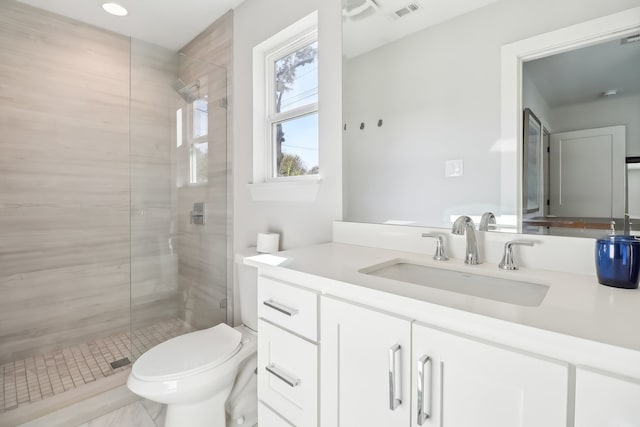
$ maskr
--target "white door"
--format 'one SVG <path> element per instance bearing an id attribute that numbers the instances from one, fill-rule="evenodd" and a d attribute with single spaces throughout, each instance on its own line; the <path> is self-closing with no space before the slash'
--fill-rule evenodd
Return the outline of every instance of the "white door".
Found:
<path id="1" fill-rule="evenodd" d="M 565 217 L 600 217 L 607 218 L 624 216 L 625 208 L 625 152 L 626 131 L 625 126 L 616 126 L 552 134 L 550 150 L 550 215 Z"/>
<path id="2" fill-rule="evenodd" d="M 325 427 L 400 427 L 409 426 L 410 404 L 410 321 L 402 318 L 323 296 L 321 303 L 321 425 Z"/>
<path id="3" fill-rule="evenodd" d="M 576 396 L 575 425 L 581 427 L 640 427 L 640 382 L 607 375 L 580 368 L 576 368 Z"/>
<path id="4" fill-rule="evenodd" d="M 453 427 L 567 427 L 568 368 L 566 364 L 545 360 L 431 328 L 414 322 L 412 330 L 412 353 L 413 401 L 412 426 Z M 420 421 L 417 412 L 421 407 L 420 399 L 424 415 Z M 418 375 L 422 368 L 424 375 Z"/>

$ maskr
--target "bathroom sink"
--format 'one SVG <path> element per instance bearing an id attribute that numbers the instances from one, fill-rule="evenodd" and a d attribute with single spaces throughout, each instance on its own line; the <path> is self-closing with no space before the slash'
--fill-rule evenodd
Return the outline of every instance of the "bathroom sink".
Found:
<path id="1" fill-rule="evenodd" d="M 548 286 L 529 282 L 486 276 L 464 272 L 433 267 L 419 264 L 408 260 L 396 259 L 361 269 L 360 273 L 396 280 L 477 297 L 524 306 L 536 307 L 540 305 L 547 294 Z"/>

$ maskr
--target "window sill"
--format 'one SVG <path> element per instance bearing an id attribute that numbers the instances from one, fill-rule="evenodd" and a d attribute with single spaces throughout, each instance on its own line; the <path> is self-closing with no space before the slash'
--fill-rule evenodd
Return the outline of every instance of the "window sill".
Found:
<path id="1" fill-rule="evenodd" d="M 320 179 L 293 181 L 269 182 L 246 184 L 249 190 L 253 201 L 275 201 L 288 202 L 293 201 L 308 202 L 312 202 L 316 199 L 322 180 Z"/>

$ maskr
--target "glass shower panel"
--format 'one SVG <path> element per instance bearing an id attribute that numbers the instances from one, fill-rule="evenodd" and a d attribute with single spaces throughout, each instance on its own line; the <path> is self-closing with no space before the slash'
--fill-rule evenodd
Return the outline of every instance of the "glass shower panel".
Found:
<path id="1" fill-rule="evenodd" d="M 176 178 L 175 183 L 178 199 L 178 282 L 182 298 L 181 315 L 185 322 L 195 330 L 209 327 L 227 321 L 227 226 L 228 222 L 227 199 L 227 112 L 226 107 L 227 87 L 226 70 L 203 61 L 188 53 L 181 57 L 179 79 L 189 85 L 191 93 L 186 96 L 182 93 L 176 108 L 182 110 L 184 126 L 181 130 L 184 143 L 176 149 Z"/>
<path id="2" fill-rule="evenodd" d="M 131 137 L 130 145 L 131 191 L 131 316 L 132 352 L 135 359 L 152 346 L 172 337 L 194 330 L 210 327 L 226 321 L 227 275 L 227 157 L 226 70 L 203 61 L 189 53 L 178 53 L 133 39 L 131 47 Z"/>

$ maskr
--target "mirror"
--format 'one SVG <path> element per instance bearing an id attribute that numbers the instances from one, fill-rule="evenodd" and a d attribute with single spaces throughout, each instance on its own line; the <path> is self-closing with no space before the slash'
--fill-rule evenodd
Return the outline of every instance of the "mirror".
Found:
<path id="1" fill-rule="evenodd" d="M 548 32 L 623 11 L 629 6 L 629 2 L 613 0 L 605 5 L 574 0 L 531 2 L 504 0 L 445 2 L 407 2 L 387 0 L 343 0 L 344 69 L 343 84 L 343 217 L 345 221 L 399 224 L 449 228 L 458 215 L 470 215 L 477 225 L 481 216 L 487 210 L 495 213 L 500 230 L 569 235 L 586 235 L 584 221 L 570 233 L 545 224 L 524 224 L 537 219 L 559 217 L 547 208 L 547 201 L 556 193 L 548 177 L 555 172 L 544 151 L 557 133 L 623 125 L 626 131 L 622 164 L 622 185 L 612 183 L 606 197 L 625 206 L 625 178 L 624 157 L 640 155 L 640 89 L 620 90 L 618 98 L 607 98 L 600 95 L 611 88 L 606 76 L 597 84 L 581 81 L 586 69 L 567 75 L 566 89 L 594 97 L 573 99 L 584 110 L 589 103 L 617 104 L 615 117 L 593 123 L 587 123 L 588 115 L 559 104 L 555 108 L 573 121 L 559 125 L 537 106 L 538 99 L 528 98 L 531 80 L 524 77 L 528 64 L 542 69 L 543 82 L 558 80 L 557 72 L 542 66 L 550 53 L 541 54 L 522 64 L 522 82 L 513 77 L 513 90 L 518 100 L 507 106 L 516 119 L 511 133 L 516 134 L 516 122 L 520 141 L 524 141 L 525 107 L 538 117 L 540 123 L 526 148 L 505 137 L 504 78 L 512 78 L 503 68 L 504 46 Z M 629 42 L 622 46 L 620 37 L 606 41 L 633 52 L 627 62 L 610 62 L 606 53 L 595 60 L 614 74 L 622 70 L 639 81 L 640 53 L 640 43 Z M 590 187 L 583 187 L 577 197 L 590 206 Z M 608 228 L 611 218 L 619 215 L 610 208 L 602 217 Z M 574 47 L 554 51 L 557 56 L 570 55 Z"/>

